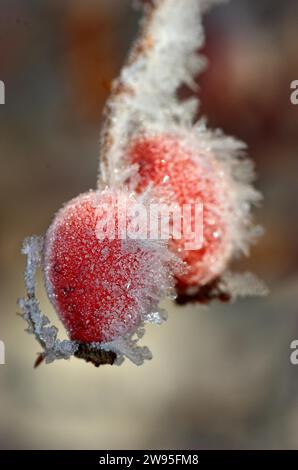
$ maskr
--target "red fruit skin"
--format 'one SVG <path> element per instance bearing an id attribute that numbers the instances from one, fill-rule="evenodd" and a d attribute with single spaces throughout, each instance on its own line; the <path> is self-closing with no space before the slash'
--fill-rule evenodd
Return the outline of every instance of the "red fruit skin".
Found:
<path id="1" fill-rule="evenodd" d="M 206 284 L 216 278 L 225 268 L 232 252 L 232 247 L 228 221 L 229 213 L 229 180 L 223 169 L 210 152 L 196 148 L 194 142 L 188 142 L 182 137 L 171 134 L 164 134 L 138 138 L 133 141 L 128 151 L 130 162 L 139 164 L 139 178 L 137 192 L 143 192 L 148 185 L 153 182 L 156 194 L 164 201 L 178 203 L 181 207 L 185 204 L 203 203 L 203 246 L 197 250 L 185 250 L 185 236 L 180 240 L 171 240 L 171 249 L 178 254 L 188 265 L 189 271 L 185 274 L 177 277 L 177 287 L 181 290 Z"/>
<path id="2" fill-rule="evenodd" d="M 111 196 L 94 191 L 82 195 L 71 201 L 59 211 L 48 231 L 46 237 L 44 265 L 45 279 L 48 295 L 66 328 L 71 339 L 82 342 L 107 342 L 124 335 L 135 329 L 140 322 L 140 312 L 136 297 L 130 294 L 133 289 L 142 289 L 145 278 L 139 279 L 144 263 L 149 264 L 149 253 L 142 253 L 139 248 L 132 253 L 127 250 L 123 250 L 122 240 L 97 239 L 96 228 L 100 215 L 97 206 L 104 202 L 110 204 L 112 210 Z"/>

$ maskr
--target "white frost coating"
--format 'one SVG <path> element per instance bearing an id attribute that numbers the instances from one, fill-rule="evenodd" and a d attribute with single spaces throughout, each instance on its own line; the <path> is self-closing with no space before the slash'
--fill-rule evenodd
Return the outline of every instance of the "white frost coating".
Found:
<path id="1" fill-rule="evenodd" d="M 160 325 L 165 321 L 166 321 L 168 317 L 168 313 L 164 309 L 160 309 L 159 311 L 149 313 L 149 314 L 145 316 L 144 322 L 146 323 L 150 323 L 158 325 Z"/>
<path id="2" fill-rule="evenodd" d="M 268 293 L 268 289 L 264 283 L 256 276 L 250 272 L 240 273 L 234 273 L 227 270 L 221 278 L 220 286 L 219 286 L 222 292 L 226 292 L 230 294 L 233 300 L 237 297 L 244 297 L 252 295 L 262 296 L 266 296 Z"/>
<path id="3" fill-rule="evenodd" d="M 148 323 L 154 324 L 160 326 L 167 318 L 167 312 L 161 308 L 160 311 L 150 313 L 144 317 L 144 321 L 139 325 L 138 329 L 130 334 L 105 343 L 91 343 L 92 348 L 116 352 L 117 358 L 113 365 L 121 365 L 126 358 L 138 366 L 142 365 L 145 360 L 151 360 L 153 356 L 151 352 L 147 346 L 139 346 L 138 342 L 145 335 L 145 324 Z"/>
<path id="4" fill-rule="evenodd" d="M 134 169 L 127 166 L 123 160 L 123 150 L 130 137 L 140 130 L 149 128 L 169 132 L 173 126 L 179 125 L 184 128 L 191 128 L 198 106 L 198 100 L 194 98 L 181 102 L 176 95 L 177 90 L 183 83 L 193 88 L 195 84 L 193 78 L 205 68 L 205 59 L 196 52 L 203 47 L 205 37 L 201 19 L 203 13 L 211 4 L 219 2 L 208 0 L 159 0 L 154 2 L 155 6 L 147 8 L 147 14 L 143 23 L 140 38 L 136 43 L 129 56 L 128 63 L 123 69 L 119 78 L 114 81 L 112 95 L 106 106 L 107 121 L 104 127 L 102 135 L 102 152 L 106 154 L 101 156 L 101 177 L 104 183 L 117 186 L 123 182 Z"/>
<path id="5" fill-rule="evenodd" d="M 167 242 L 163 240 L 140 239 L 128 240 L 122 240 L 123 254 L 132 252 L 141 248 L 143 253 L 150 253 L 152 266 L 148 264 L 148 257 L 145 257 L 144 266 L 140 265 L 140 276 L 147 280 L 143 288 L 130 289 L 130 296 L 134 298 L 136 303 L 136 308 L 140 314 L 141 320 L 137 327 L 132 329 L 130 333 L 121 335 L 121 324 L 117 323 L 117 311 L 115 311 L 115 322 L 119 335 L 115 340 L 101 343 L 91 343 L 90 346 L 101 350 L 112 351 L 116 353 L 117 357 L 115 364 L 120 365 L 126 357 L 136 365 L 140 365 L 153 357 L 147 346 L 139 346 L 138 342 L 143 336 L 145 331 L 144 327 L 145 323 L 160 325 L 165 321 L 167 316 L 164 310 L 156 311 L 157 306 L 161 298 L 174 295 L 174 274 L 183 273 L 184 266 L 180 259 L 170 252 L 167 247 Z M 78 350 L 80 342 L 67 340 L 61 341 L 57 338 L 58 329 L 50 324 L 49 318 L 41 313 L 38 301 L 35 296 L 36 276 L 37 269 L 44 263 L 44 238 L 35 236 L 26 238 L 23 244 L 22 253 L 27 256 L 27 264 L 25 272 L 25 282 L 27 297 L 19 300 L 18 304 L 21 309 L 23 318 L 28 324 L 27 332 L 34 334 L 43 349 L 42 356 L 48 364 L 56 359 L 68 359 Z M 143 204 L 149 204 L 149 194 L 140 198 Z M 119 302 L 118 309 L 122 308 Z M 111 316 L 114 312 L 108 312 Z"/>
<path id="6" fill-rule="evenodd" d="M 227 222 L 230 229 L 234 257 L 243 254 L 248 255 L 250 245 L 255 243 L 259 237 L 263 234 L 263 230 L 261 226 L 254 226 L 251 212 L 252 206 L 256 205 L 262 201 L 262 194 L 251 185 L 255 177 L 253 163 L 245 154 L 246 144 L 232 137 L 227 136 L 220 130 L 211 130 L 206 127 L 205 119 L 202 119 L 194 125 L 193 130 L 197 151 L 210 151 L 221 165 L 222 169 L 229 181 L 229 187 L 230 209 L 229 218 Z"/>
<path id="7" fill-rule="evenodd" d="M 119 78 L 115 80 L 111 97 L 106 106 L 106 121 L 102 133 L 100 185 L 102 181 L 113 186 L 118 186 L 128 181 L 137 185 L 137 166 L 127 161 L 126 150 L 133 138 L 164 133 L 184 136 L 188 141 L 193 138 L 196 149 L 206 153 L 211 152 L 222 167 L 230 182 L 229 198 L 230 216 L 228 222 L 231 234 L 231 252 L 233 257 L 243 254 L 248 255 L 250 247 L 262 233 L 262 227 L 253 225 L 251 208 L 262 200 L 262 196 L 252 185 L 254 174 L 252 162 L 245 156 L 246 145 L 238 140 L 224 135 L 221 130 L 208 130 L 204 119 L 194 122 L 199 105 L 198 97 L 182 101 L 177 96 L 177 91 L 182 84 L 195 88 L 194 78 L 204 69 L 206 61 L 198 52 L 204 44 L 205 37 L 202 22 L 202 15 L 211 5 L 224 2 L 224 0 L 154 0 L 153 6 L 147 7 L 139 38 L 132 49 L 126 65 L 123 69 Z M 260 290 L 255 284 L 252 293 L 256 294 Z"/>
<path id="8" fill-rule="evenodd" d="M 65 315 L 64 306 L 60 309 L 52 279 L 52 268 L 55 263 L 53 255 L 64 258 L 71 247 L 60 239 L 58 245 L 60 227 L 72 226 L 72 218 L 85 220 L 89 231 L 92 224 L 87 220 L 94 217 L 94 232 L 91 241 L 101 243 L 104 248 L 99 259 L 95 251 L 91 277 L 86 273 L 84 281 L 88 283 L 98 306 L 97 313 L 88 311 L 88 298 L 80 311 L 81 318 L 92 318 L 92 327 L 101 332 L 100 340 L 105 342 L 117 337 L 126 335 L 134 326 L 138 328 L 139 323 L 158 308 L 158 304 L 162 298 L 171 296 L 174 291 L 174 275 L 181 273 L 183 266 L 181 260 L 168 250 L 168 241 L 149 238 L 143 239 L 143 235 L 148 236 L 147 217 L 142 226 L 146 233 L 139 231 L 131 233 L 126 231 L 134 218 L 135 226 L 139 225 L 138 211 L 141 207 L 148 215 L 151 200 L 149 193 L 138 196 L 125 189 L 119 190 L 105 188 L 101 191 L 91 191 L 79 196 L 71 201 L 58 212 L 47 233 L 45 246 L 44 261 L 45 282 L 49 298 L 72 338 L 72 328 L 76 329 L 71 315 Z M 81 241 L 86 247 L 88 253 L 80 252 L 76 254 L 76 264 L 89 266 L 90 262 L 89 255 L 88 240 L 82 235 Z M 126 239 L 121 239 L 119 245 L 109 244 L 108 239 L 113 240 L 118 237 L 119 223 L 122 215 L 126 219 L 120 231 L 125 230 Z M 115 223 L 105 225 L 104 240 L 102 231 L 96 232 L 100 228 L 98 223 L 107 220 L 106 205 L 109 209 L 108 214 Z M 106 257 L 109 250 L 114 260 L 114 265 L 106 268 L 102 258 Z M 158 225 L 159 218 L 157 213 L 149 219 L 154 226 Z M 83 214 L 82 209 L 86 205 L 94 211 L 93 215 L 88 211 Z M 102 289 L 108 293 L 102 297 Z M 68 240 L 68 234 L 64 233 L 65 239 Z M 64 270 L 68 270 L 67 263 L 64 268 L 61 264 Z M 126 295 L 128 304 L 125 303 Z M 108 321 L 102 321 L 104 317 Z"/>
<path id="9" fill-rule="evenodd" d="M 133 335 L 121 337 L 107 343 L 92 343 L 92 347 L 93 346 L 109 351 L 113 351 L 117 354 L 117 358 L 114 364 L 117 365 L 121 365 L 126 357 L 127 358 L 136 365 L 139 366 L 143 364 L 145 360 L 152 360 L 152 354 L 147 346 L 139 346 L 138 343 L 139 339 L 143 336 L 144 330 L 142 326 L 140 327 Z"/>
<path id="10" fill-rule="evenodd" d="M 21 309 L 23 318 L 28 324 L 27 332 L 34 334 L 43 349 L 42 356 L 48 364 L 56 359 L 68 359 L 74 354 L 78 346 L 76 342 L 65 340 L 62 341 L 57 338 L 58 329 L 50 324 L 48 317 L 42 314 L 39 307 L 39 303 L 35 296 L 36 276 L 37 269 L 41 266 L 43 243 L 43 237 L 32 236 L 25 239 L 23 243 L 22 251 L 27 257 L 27 264 L 25 272 L 25 284 L 28 297 L 19 299 L 18 304 Z"/>
<path id="11" fill-rule="evenodd" d="M 107 185 L 113 188 L 123 185 L 131 175 L 137 175 L 137 165 L 130 165 L 125 158 L 125 150 L 131 138 L 140 134 L 156 132 L 175 132 L 195 134 L 203 149 L 213 152 L 217 160 L 223 164 L 223 168 L 231 178 L 231 189 L 235 212 L 238 216 L 233 219 L 234 251 L 247 252 L 249 245 L 258 234 L 259 228 L 252 228 L 250 212 L 250 206 L 260 200 L 260 194 L 250 186 L 253 175 L 251 162 L 242 158 L 244 144 L 232 138 L 223 136 L 221 132 L 208 130 L 202 120 L 198 124 L 193 124 L 199 103 L 195 97 L 182 102 L 176 96 L 177 90 L 182 83 L 194 88 L 194 77 L 205 68 L 205 60 L 196 53 L 204 45 L 204 34 L 202 24 L 202 13 L 211 5 L 222 0 L 155 0 L 153 7 L 145 7 L 146 12 L 141 33 L 119 78 L 114 83 L 111 97 L 107 104 L 105 112 L 106 119 L 101 138 L 101 174 L 99 180 L 99 187 Z M 34 335 L 44 350 L 43 355 L 47 363 L 57 359 L 67 359 L 77 351 L 79 344 L 73 341 L 60 341 L 57 337 L 58 328 L 50 325 L 49 319 L 41 313 L 38 301 L 35 296 L 35 278 L 36 272 L 41 263 L 43 244 L 42 237 L 30 237 L 25 240 L 22 251 L 27 257 L 27 266 L 25 274 L 27 297 L 20 299 L 19 303 L 23 318 L 28 322 L 28 331 Z M 138 329 L 131 334 L 107 343 L 92 343 L 91 345 L 117 354 L 117 364 L 121 363 L 125 356 L 138 365 L 152 357 L 148 347 L 140 347 L 137 343 L 144 333 L 144 324 L 149 322 L 159 324 L 166 319 L 164 313 L 155 311 L 143 316 Z M 254 294 L 265 295 L 267 289 L 251 274 L 235 275 L 228 272 L 221 279 L 221 289 L 229 292 L 232 296 Z M 140 295 L 140 302 L 144 301 Z"/>
<path id="12" fill-rule="evenodd" d="M 152 360 L 152 354 L 147 346 L 140 347 L 138 344 L 139 339 L 142 338 L 145 333 L 145 324 L 149 323 L 157 325 L 161 325 L 167 318 L 167 312 L 162 309 L 158 311 L 150 313 L 144 317 L 144 322 L 140 324 L 137 330 L 133 334 L 118 338 L 110 342 L 102 344 L 93 343 L 91 346 L 115 352 L 117 355 L 116 365 L 121 365 L 126 357 L 135 364 L 139 366 L 143 364 L 145 360 Z"/>

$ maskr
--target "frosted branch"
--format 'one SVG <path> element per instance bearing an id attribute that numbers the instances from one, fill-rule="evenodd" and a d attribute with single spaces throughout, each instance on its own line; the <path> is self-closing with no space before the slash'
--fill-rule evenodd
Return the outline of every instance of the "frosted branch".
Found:
<path id="1" fill-rule="evenodd" d="M 202 14 L 211 4 L 219 2 L 212 0 L 157 0 L 145 7 L 145 14 L 141 26 L 139 35 L 134 44 L 119 78 L 114 81 L 111 96 L 106 105 L 104 113 L 105 120 L 101 136 L 101 159 L 99 184 L 107 184 L 114 186 L 121 184 L 135 169 L 123 163 L 123 150 L 126 144 L 134 133 L 142 130 L 144 126 L 152 130 L 156 127 L 160 132 L 164 129 L 168 131 L 174 126 L 191 127 L 198 107 L 198 98 L 192 98 L 182 102 L 177 98 L 176 93 L 179 86 L 186 83 L 190 88 L 195 88 L 194 77 L 205 68 L 205 59 L 198 55 L 197 51 L 202 48 L 205 39 L 202 24 Z"/>

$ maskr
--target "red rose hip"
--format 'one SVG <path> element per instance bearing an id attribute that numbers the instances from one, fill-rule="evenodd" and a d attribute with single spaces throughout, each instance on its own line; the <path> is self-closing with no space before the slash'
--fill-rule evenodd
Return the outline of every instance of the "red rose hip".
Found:
<path id="1" fill-rule="evenodd" d="M 99 238 L 97 229 L 107 211 L 116 233 L 118 225 L 117 205 L 125 203 L 129 208 L 135 201 L 127 193 L 107 189 L 103 191 L 91 191 L 72 200 L 59 211 L 48 231 L 46 237 L 44 267 L 47 291 L 52 302 L 67 330 L 71 339 L 81 342 L 108 342 L 134 332 L 147 315 L 157 309 L 157 305 L 170 283 L 170 264 L 160 255 L 158 244 L 151 240 L 123 240 L 116 237 L 112 240 L 108 231 L 106 237 Z"/>
<path id="2" fill-rule="evenodd" d="M 196 139 L 192 136 L 188 137 L 172 134 L 158 134 L 135 138 L 129 149 L 129 158 L 131 162 L 139 165 L 139 179 L 137 190 L 141 193 L 148 185 L 153 183 L 155 191 L 159 198 L 169 203 L 178 203 L 181 209 L 185 203 L 193 205 L 199 203 L 203 205 L 203 243 L 200 249 L 194 250 L 185 249 L 186 234 L 182 232 L 182 239 L 172 239 L 171 248 L 189 265 L 189 271 L 185 274 L 178 277 L 178 285 L 180 289 L 206 284 L 219 275 L 225 268 L 232 253 L 231 217 L 233 217 L 232 211 L 231 194 L 232 190 L 228 176 L 223 167 L 213 156 L 212 152 L 198 147 Z"/>

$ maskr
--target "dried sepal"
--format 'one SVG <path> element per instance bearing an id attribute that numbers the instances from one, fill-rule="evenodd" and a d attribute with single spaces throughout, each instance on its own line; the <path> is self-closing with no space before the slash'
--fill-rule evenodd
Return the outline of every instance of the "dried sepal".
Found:
<path id="1" fill-rule="evenodd" d="M 222 276 L 218 277 L 206 284 L 197 288 L 181 289 L 177 288 L 177 296 L 175 299 L 176 304 L 182 306 L 191 303 L 208 304 L 213 300 L 217 300 L 224 303 L 228 302 L 232 302 L 241 297 L 256 296 L 263 297 L 267 295 L 269 291 L 264 282 L 251 272 L 239 273 L 238 272 L 226 271 Z"/>

